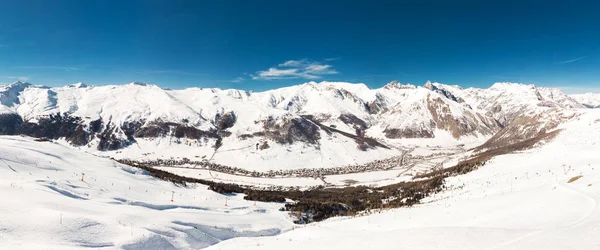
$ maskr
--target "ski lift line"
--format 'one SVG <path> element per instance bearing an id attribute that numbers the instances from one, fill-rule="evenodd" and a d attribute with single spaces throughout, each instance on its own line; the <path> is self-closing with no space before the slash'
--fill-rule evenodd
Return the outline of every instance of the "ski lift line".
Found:
<path id="1" fill-rule="evenodd" d="M 214 152 L 213 153 L 209 159 L 206 161 L 209 162 L 213 159 L 216 154 L 218 150 L 218 148 L 215 148 Z"/>

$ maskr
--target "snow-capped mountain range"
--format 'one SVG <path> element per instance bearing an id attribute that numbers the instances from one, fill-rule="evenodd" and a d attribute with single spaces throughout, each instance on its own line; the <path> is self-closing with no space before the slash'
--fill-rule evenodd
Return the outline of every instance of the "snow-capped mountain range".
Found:
<path id="1" fill-rule="evenodd" d="M 585 93 L 587 94 L 582 94 L 572 95 L 572 99 L 573 98 L 583 105 L 590 108 L 600 108 L 600 93 Z"/>
<path id="2" fill-rule="evenodd" d="M 64 139 L 74 146 L 85 146 L 101 151 L 126 149 L 141 141 L 159 141 L 163 138 L 169 138 L 169 143 L 173 142 L 209 152 L 222 146 L 251 147 L 256 143 L 266 141 L 289 151 L 295 147 L 312 148 L 333 161 L 344 157 L 339 152 L 376 152 L 377 157 L 359 156 L 367 160 L 385 156 L 389 150 L 361 139 L 372 138 L 386 145 L 405 139 L 424 138 L 436 141 L 443 139 L 460 143 L 466 140 L 485 141 L 509 125 L 518 117 L 524 115 L 531 117 L 555 110 L 570 110 L 599 106 L 599 95 L 568 96 L 560 90 L 513 83 L 497 83 L 487 89 L 472 88 L 464 89 L 460 87 L 428 82 L 423 86 L 406 85 L 394 81 L 381 88 L 371 89 L 365 85 L 340 82 L 314 82 L 262 92 L 252 92 L 232 89 L 224 90 L 213 88 L 192 88 L 181 90 L 172 90 L 137 82 L 124 85 L 88 86 L 82 83 L 53 88 L 18 82 L 0 87 L 0 134 L 22 134 L 53 139 Z M 281 157 L 282 153 L 271 158 Z"/>

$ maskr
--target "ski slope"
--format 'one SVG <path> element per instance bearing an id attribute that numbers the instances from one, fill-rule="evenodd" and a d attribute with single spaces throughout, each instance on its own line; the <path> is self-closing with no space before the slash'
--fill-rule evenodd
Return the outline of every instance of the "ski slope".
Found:
<path id="1" fill-rule="evenodd" d="M 142 171 L 60 145 L 50 142 L 36 142 L 31 138 L 15 136 L 0 136 L 0 196 L 3 200 L 0 204 L 0 249 L 198 249 L 235 237 L 257 237 L 277 234 L 292 227 L 288 215 L 277 210 L 283 205 L 274 203 L 256 203 L 244 200 L 242 195 L 226 196 L 207 190 L 207 186 L 197 185 L 182 187 L 150 177 Z"/>
<path id="2" fill-rule="evenodd" d="M 600 112 L 589 110 L 577 119 L 560 126 L 563 130 L 556 139 L 542 147 L 515 154 L 496 157 L 479 169 L 468 174 L 448 179 L 450 189 L 427 199 L 425 203 L 411 208 L 397 209 L 355 218 L 336 218 L 314 224 L 273 237 L 263 238 L 240 238 L 214 245 L 210 249 L 422 249 L 600 249 L 600 159 L 597 154 L 600 147 Z M 571 177 L 582 176 L 570 183 Z"/>

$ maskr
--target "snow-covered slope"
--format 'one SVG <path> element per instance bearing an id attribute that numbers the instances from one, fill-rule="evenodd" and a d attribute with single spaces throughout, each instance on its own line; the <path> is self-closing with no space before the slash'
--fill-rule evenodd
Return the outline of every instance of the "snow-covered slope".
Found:
<path id="1" fill-rule="evenodd" d="M 376 129 L 380 129 L 389 138 L 430 138 L 435 136 L 436 130 L 441 130 L 449 132 L 457 139 L 463 136 L 490 136 L 495 132 L 499 130 L 499 126 L 491 117 L 487 117 L 447 97 L 436 92 L 433 92 L 425 88 L 396 88 L 390 87 L 385 89 L 384 96 L 391 96 L 387 99 L 395 98 L 395 104 L 388 107 L 386 111 L 382 112 L 378 117 L 379 122 Z"/>
<path id="2" fill-rule="evenodd" d="M 583 108 L 587 108 L 579 102 L 574 98 L 567 95 L 561 90 L 557 88 L 544 88 L 542 87 L 537 89 L 545 102 L 544 104 L 552 106 L 557 106 L 565 108 L 572 108 L 576 109 Z"/>
<path id="3" fill-rule="evenodd" d="M 348 113 L 354 114 L 363 119 L 368 119 L 369 111 L 366 106 L 365 102 L 369 100 L 373 91 L 363 84 L 353 84 L 337 82 L 324 82 L 320 83 L 310 82 L 305 84 L 268 91 L 260 93 L 253 93 L 250 98 L 252 100 L 263 105 L 290 111 L 301 114 L 316 114 L 320 113 L 330 115 L 335 118 L 341 114 Z"/>
<path id="4" fill-rule="evenodd" d="M 125 150 L 124 154 L 106 153 L 111 156 L 136 158 L 150 154 L 159 157 L 168 158 L 186 153 L 183 157 L 206 156 L 214 152 L 214 148 L 223 146 L 223 154 L 215 155 L 214 162 L 230 165 L 250 165 L 262 169 L 296 168 L 289 164 L 295 163 L 317 167 L 356 163 L 389 157 L 399 152 L 379 147 L 371 147 L 366 151 L 353 137 L 324 131 L 318 126 L 330 126 L 353 135 L 361 136 L 369 128 L 394 129 L 400 135 L 392 138 L 420 137 L 410 134 L 424 123 L 428 138 L 435 137 L 434 130 L 439 129 L 450 131 L 453 127 L 432 125 L 438 117 L 432 114 L 427 105 L 437 95 L 421 88 L 399 88 L 395 84 L 374 91 L 364 85 L 339 82 L 310 83 L 258 93 L 235 90 L 208 89 L 194 88 L 182 90 L 170 90 L 143 83 L 94 87 L 80 83 L 58 88 L 51 88 L 19 82 L 2 87 L 0 95 L 3 115 L 0 120 L 2 134 L 23 134 L 54 139 L 64 139 L 72 145 L 85 146 L 99 150 Z M 463 117 L 464 110 L 460 107 L 452 112 L 438 111 L 463 120 L 480 120 L 476 117 Z M 414 107 L 421 108 L 421 112 L 410 117 L 411 122 L 395 122 L 404 117 L 407 110 Z M 255 143 L 270 143 L 270 149 L 256 155 Z M 472 134 L 488 134 L 495 128 L 475 127 Z M 376 130 L 368 130 L 365 136 L 387 137 Z M 281 158 L 296 159 L 282 166 Z M 167 154 L 166 148 L 180 148 L 175 152 Z M 455 141 L 466 134 L 454 133 Z M 238 156 L 242 153 L 245 157 L 232 157 L 228 152 Z M 441 101 L 452 106 L 450 101 Z"/>
<path id="5" fill-rule="evenodd" d="M 32 84 L 20 82 L 16 82 L 8 85 L 0 85 L 0 113 L 7 113 L 14 112 L 14 107 L 20 104 L 19 99 L 19 95 L 23 90 Z"/>
<path id="6" fill-rule="evenodd" d="M 429 82 L 423 87 L 392 82 L 380 89 L 370 89 L 366 85 L 341 82 L 314 82 L 257 93 L 235 90 L 193 88 L 181 90 L 171 90 L 136 82 L 124 85 L 90 86 L 81 83 L 55 88 L 44 87 L 19 82 L 0 87 L 0 134 L 19 134 L 65 140 L 71 145 L 84 146 L 111 156 L 138 158 L 149 154 L 155 157 L 203 157 L 228 165 L 249 165 L 264 169 L 280 169 L 282 157 L 316 167 L 348 164 L 352 161 L 369 161 L 392 156 L 399 152 L 382 147 L 365 147 L 359 139 L 365 136 L 391 146 L 415 139 L 427 139 L 425 144 L 461 144 L 467 142 L 482 142 L 491 137 L 521 114 L 533 116 L 551 109 L 559 110 L 584 107 L 557 89 L 538 88 L 532 85 L 498 83 L 487 89 L 469 89 Z M 258 151 L 255 144 L 269 144 L 269 149 Z M 216 148 L 230 153 L 217 154 L 210 158 Z M 332 132 L 323 126 L 337 129 L 348 134 Z M 282 168 L 297 168 L 287 164 Z"/>
<path id="7" fill-rule="evenodd" d="M 159 119 L 170 121 L 180 121 L 194 117 L 197 118 L 188 122 L 194 124 L 201 124 L 200 114 L 175 98 L 168 92 L 154 85 L 148 85 L 137 83 L 132 83 L 127 85 L 121 86 L 83 87 L 76 88 L 69 86 L 61 88 L 27 88 L 20 95 L 21 104 L 16 111 L 24 117 L 40 116 L 61 113 L 67 113 L 71 115 L 87 119 L 94 120 L 101 118 L 105 121 L 110 121 L 117 124 L 134 121 L 153 121 Z"/>
<path id="8" fill-rule="evenodd" d="M 493 84 L 489 89 L 482 89 L 474 88 L 464 89 L 458 86 L 451 86 L 438 83 L 427 83 L 425 87 L 443 95 L 474 110 L 492 117 L 502 125 L 502 129 L 498 130 L 481 148 L 489 148 L 502 146 L 536 137 L 545 132 L 553 129 L 557 126 L 573 117 L 573 111 L 587 108 L 557 88 L 546 88 L 523 84 L 502 82 Z"/>
<path id="9" fill-rule="evenodd" d="M 0 249 L 87 249 L 92 248 L 113 249 L 199 249 L 235 237 L 257 237 L 277 234 L 292 227 L 287 215 L 278 211 L 282 204 L 245 201 L 241 195 L 222 195 L 209 190 L 203 185 L 176 186 L 172 183 L 154 179 L 142 171 L 50 142 L 36 142 L 31 138 L 16 136 L 0 136 L 0 196 L 4 200 L 0 205 Z"/>
<path id="10" fill-rule="evenodd" d="M 542 147 L 515 154 L 498 156 L 479 169 L 467 174 L 447 179 L 450 189 L 429 198 L 427 203 L 410 208 L 402 208 L 351 219 L 332 219 L 272 237 L 259 239 L 239 238 L 217 244 L 209 249 L 298 249 L 315 248 L 338 249 L 558 249 L 600 249 L 600 166 L 597 152 L 600 146 L 600 111 L 587 109 L 579 118 L 558 126 L 563 131 L 551 142 Z"/>
<path id="11" fill-rule="evenodd" d="M 486 89 L 473 88 L 463 89 L 458 86 L 451 86 L 438 83 L 431 84 L 437 91 L 443 93 L 450 98 L 455 98 L 460 102 L 493 117 L 504 125 L 508 125 L 517 116 L 528 113 L 537 114 L 553 108 L 564 109 L 576 109 L 585 107 L 574 99 L 563 93 L 560 89 L 537 87 L 534 85 L 502 82 L 493 84 L 490 88 Z"/>
<path id="12" fill-rule="evenodd" d="M 572 98 L 576 100 L 580 103 L 587 107 L 592 108 L 600 108 L 600 94 L 594 93 L 587 93 L 585 94 L 579 94 L 571 95 Z"/>

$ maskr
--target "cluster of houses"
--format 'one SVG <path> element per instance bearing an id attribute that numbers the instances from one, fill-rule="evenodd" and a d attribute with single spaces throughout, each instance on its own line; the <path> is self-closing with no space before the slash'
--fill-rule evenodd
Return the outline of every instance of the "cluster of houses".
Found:
<path id="1" fill-rule="evenodd" d="M 257 177 L 271 178 L 282 177 L 297 177 L 320 178 L 327 175 L 335 175 L 386 170 L 403 165 L 408 160 L 414 160 L 417 158 L 422 158 L 422 156 L 397 156 L 389 158 L 361 164 L 348 165 L 328 168 L 307 168 L 284 170 L 272 170 L 265 172 L 250 171 L 242 168 L 234 167 L 206 161 L 193 161 L 187 158 L 177 159 L 162 159 L 142 161 L 122 160 L 124 162 L 141 164 L 151 166 L 173 167 L 187 165 L 191 168 L 199 167 L 208 169 L 212 171 L 220 172 L 230 174 Z"/>

